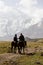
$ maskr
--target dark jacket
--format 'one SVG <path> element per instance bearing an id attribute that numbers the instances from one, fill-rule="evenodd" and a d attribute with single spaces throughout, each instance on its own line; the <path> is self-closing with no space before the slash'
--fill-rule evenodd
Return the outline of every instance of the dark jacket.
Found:
<path id="1" fill-rule="evenodd" d="M 17 42 L 17 37 L 14 37 L 14 41 Z"/>
<path id="2" fill-rule="evenodd" d="M 20 41 L 25 41 L 25 39 L 23 35 L 22 34 L 19 38 Z"/>

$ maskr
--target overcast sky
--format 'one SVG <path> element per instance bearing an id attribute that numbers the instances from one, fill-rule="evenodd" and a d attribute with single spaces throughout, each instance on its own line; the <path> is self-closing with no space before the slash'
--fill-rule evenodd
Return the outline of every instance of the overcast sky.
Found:
<path id="1" fill-rule="evenodd" d="M 18 33 L 24 29 L 27 29 L 31 26 L 35 24 L 40 23 L 40 22 L 43 17 L 43 0 L 0 0 L 0 37 L 3 37 L 7 35 L 15 35 L 13 34 Z M 40 27 L 40 24 L 39 25 Z"/>

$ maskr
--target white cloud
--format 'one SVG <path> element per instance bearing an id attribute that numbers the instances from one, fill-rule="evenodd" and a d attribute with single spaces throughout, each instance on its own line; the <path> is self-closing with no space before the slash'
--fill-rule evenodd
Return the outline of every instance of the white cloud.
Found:
<path id="1" fill-rule="evenodd" d="M 37 7 L 38 5 L 38 1 L 36 0 L 20 0 L 20 2 L 19 2 L 14 5 L 13 1 L 11 6 L 11 3 L 9 7 L 8 3 L 8 1 L 6 5 L 5 1 L 2 1 L 0 0 L 0 37 L 1 35 L 4 36 L 8 33 L 9 34 L 13 35 L 13 34 L 22 30 L 26 28 L 30 28 L 28 27 L 37 23 L 41 20 L 42 17 L 43 19 L 43 9 Z M 2 31 L 4 33 L 1 34 Z M 9 1 L 9 3 L 10 3 L 10 2 Z M 17 4 L 17 5 L 16 6 L 16 4 Z M 13 5 L 13 6 L 12 7 L 12 5 Z M 1 27 L 2 27 L 2 28 L 1 29 Z"/>
<path id="2" fill-rule="evenodd" d="M 36 0 L 21 0 L 20 5 L 19 3 L 20 7 L 19 5 L 19 10 L 20 10 L 32 18 L 31 23 L 31 24 L 35 24 L 38 23 L 43 16 L 43 9 L 39 8 L 36 6 L 38 3 L 38 1 Z"/>

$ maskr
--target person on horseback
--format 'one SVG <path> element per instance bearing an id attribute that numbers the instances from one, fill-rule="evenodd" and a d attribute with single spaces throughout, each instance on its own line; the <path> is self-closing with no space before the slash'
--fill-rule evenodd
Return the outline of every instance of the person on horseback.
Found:
<path id="1" fill-rule="evenodd" d="M 26 41 L 24 35 L 21 33 L 19 37 L 19 41 L 23 43 L 25 43 L 25 47 L 26 45 Z"/>
<path id="2" fill-rule="evenodd" d="M 17 34 L 15 34 L 13 41 L 14 39 L 14 49 L 15 51 L 14 52 L 16 53 L 17 42 L 18 42 L 17 38 Z"/>
<path id="3" fill-rule="evenodd" d="M 24 50 L 25 42 L 24 44 L 25 40 L 24 35 L 21 33 L 19 37 L 19 48 L 18 49 L 20 54 L 23 48 L 23 52 Z"/>
<path id="4" fill-rule="evenodd" d="M 24 35 L 21 33 L 19 37 L 19 40 L 22 42 L 26 41 L 25 40 Z"/>
<path id="5" fill-rule="evenodd" d="M 16 44 L 17 44 L 17 34 L 15 34 L 14 39 L 13 39 Z"/>

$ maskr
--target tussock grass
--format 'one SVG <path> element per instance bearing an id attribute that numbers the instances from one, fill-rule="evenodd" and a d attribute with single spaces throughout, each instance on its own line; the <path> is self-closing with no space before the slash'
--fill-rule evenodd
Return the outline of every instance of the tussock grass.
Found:
<path id="1" fill-rule="evenodd" d="M 7 52 L 9 47 L 11 46 L 11 42 L 9 41 L 1 41 L 0 44 L 0 54 L 5 53 Z"/>
<path id="2" fill-rule="evenodd" d="M 35 48 L 39 49 L 39 52 L 37 52 L 33 55 L 23 55 L 20 57 L 15 61 L 14 60 L 11 62 L 15 63 L 17 64 L 12 64 L 9 62 L 4 62 L 6 63 L 2 65 L 42 65 L 43 65 L 43 56 L 40 55 L 42 54 L 41 49 L 43 52 L 43 43 L 39 42 L 27 42 L 27 47 L 33 49 L 34 48 L 35 50 Z M 11 42 L 6 42 L 8 41 L 4 42 L 0 42 L 0 53 L 3 54 L 1 53 L 6 53 L 7 52 L 9 47 L 11 46 Z M 43 42 L 43 41 L 42 40 L 42 42 Z M 38 63 L 39 63 L 40 64 L 38 64 Z"/>
<path id="3" fill-rule="evenodd" d="M 27 47 L 33 48 L 38 47 L 43 47 L 43 43 L 39 42 L 41 43 L 37 42 L 27 42 Z"/>

